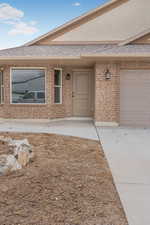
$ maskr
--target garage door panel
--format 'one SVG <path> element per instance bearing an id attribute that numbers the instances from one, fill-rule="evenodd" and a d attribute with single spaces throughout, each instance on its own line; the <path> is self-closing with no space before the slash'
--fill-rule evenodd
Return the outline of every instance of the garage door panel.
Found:
<path id="1" fill-rule="evenodd" d="M 150 127 L 150 70 L 123 70 L 122 72 L 121 70 L 120 99 L 120 124 L 124 125 L 141 126 Z"/>

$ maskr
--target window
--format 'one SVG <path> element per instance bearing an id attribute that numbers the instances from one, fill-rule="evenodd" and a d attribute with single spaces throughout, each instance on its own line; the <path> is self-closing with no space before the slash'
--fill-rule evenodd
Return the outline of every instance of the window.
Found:
<path id="1" fill-rule="evenodd" d="M 63 103 L 62 102 L 62 69 L 55 69 L 54 72 L 54 103 L 59 104 Z"/>
<path id="2" fill-rule="evenodd" d="M 45 103 L 45 70 L 43 69 L 19 69 L 15 68 L 17 69 L 12 69 L 12 103 L 27 103 L 38 104 Z"/>
<path id="3" fill-rule="evenodd" d="M 3 104 L 4 102 L 4 86 L 3 75 L 3 71 L 0 71 L 0 104 Z"/>

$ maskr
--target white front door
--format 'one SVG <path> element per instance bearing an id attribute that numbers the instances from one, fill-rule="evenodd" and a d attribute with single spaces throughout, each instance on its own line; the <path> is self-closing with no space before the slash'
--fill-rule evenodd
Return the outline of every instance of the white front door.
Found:
<path id="1" fill-rule="evenodd" d="M 92 116 L 92 83 L 93 85 L 91 73 L 90 71 L 75 71 L 73 74 L 73 91 L 72 95 L 73 99 L 73 116 L 82 117 L 87 117 Z"/>

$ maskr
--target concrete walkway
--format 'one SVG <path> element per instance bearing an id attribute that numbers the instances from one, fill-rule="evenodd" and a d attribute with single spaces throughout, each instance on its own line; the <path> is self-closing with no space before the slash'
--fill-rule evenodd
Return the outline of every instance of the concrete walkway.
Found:
<path id="1" fill-rule="evenodd" d="M 101 140 L 102 145 L 114 178 L 116 186 L 125 210 L 128 219 L 129 225 L 150 225 L 150 163 L 150 129 L 141 129 L 119 128 L 98 128 L 99 133 Z"/>
<path id="2" fill-rule="evenodd" d="M 52 133 L 78 137 L 85 138 L 89 139 L 98 140 L 97 134 L 94 126 L 93 125 L 93 121 L 85 120 L 86 121 L 74 120 L 60 120 L 56 121 L 44 120 L 16 120 L 8 119 L 6 120 L 0 120 L 0 132 L 19 132 L 48 133 Z"/>

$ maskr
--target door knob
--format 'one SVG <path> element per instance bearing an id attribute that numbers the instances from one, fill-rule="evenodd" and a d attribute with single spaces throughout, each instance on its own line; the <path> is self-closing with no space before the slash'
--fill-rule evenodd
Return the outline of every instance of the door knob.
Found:
<path id="1" fill-rule="evenodd" d="M 74 95 L 74 92 L 72 92 L 72 97 L 76 97 Z"/>

